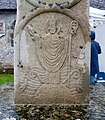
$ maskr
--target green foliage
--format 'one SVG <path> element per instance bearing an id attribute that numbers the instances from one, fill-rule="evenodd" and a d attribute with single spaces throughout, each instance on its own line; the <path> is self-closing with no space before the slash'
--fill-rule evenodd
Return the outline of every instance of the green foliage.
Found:
<path id="1" fill-rule="evenodd" d="M 13 82 L 14 80 L 14 75 L 12 74 L 0 74 L 0 85 L 4 84 L 6 82 Z"/>

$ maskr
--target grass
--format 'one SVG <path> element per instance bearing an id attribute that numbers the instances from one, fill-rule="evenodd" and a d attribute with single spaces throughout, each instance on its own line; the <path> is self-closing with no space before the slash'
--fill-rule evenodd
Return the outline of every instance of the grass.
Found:
<path id="1" fill-rule="evenodd" d="M 12 74 L 0 74 L 0 85 L 4 84 L 6 82 L 13 82 L 14 80 L 14 75 Z"/>

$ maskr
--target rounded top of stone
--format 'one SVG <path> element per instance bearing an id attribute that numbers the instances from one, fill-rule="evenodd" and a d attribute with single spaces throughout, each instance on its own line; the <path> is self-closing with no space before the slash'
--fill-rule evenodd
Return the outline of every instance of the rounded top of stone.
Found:
<path id="1" fill-rule="evenodd" d="M 81 27 L 82 30 L 84 34 L 86 44 L 88 41 L 89 43 L 90 38 L 89 40 L 89 34 L 88 27 L 85 23 L 84 20 L 82 20 L 80 16 L 74 12 L 68 9 L 63 10 L 65 9 L 53 8 L 48 8 L 44 9 L 46 8 L 42 8 L 38 7 L 40 8 L 34 9 L 27 14 L 21 21 L 18 25 L 18 27 L 16 27 L 15 34 L 14 34 L 16 38 L 17 35 L 22 33 L 22 31 L 28 22 L 34 18 L 42 14 L 47 13 L 51 13 L 49 12 L 53 13 L 51 12 L 55 13 L 59 13 L 67 16 L 71 18 L 72 19 L 77 21 Z"/>

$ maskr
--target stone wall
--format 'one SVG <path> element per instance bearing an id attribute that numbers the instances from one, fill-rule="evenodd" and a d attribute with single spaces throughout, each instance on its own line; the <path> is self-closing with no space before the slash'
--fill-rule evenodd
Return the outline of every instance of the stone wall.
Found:
<path id="1" fill-rule="evenodd" d="M 105 0 L 90 0 L 90 6 L 96 8 L 103 10 L 105 10 Z"/>
<path id="2" fill-rule="evenodd" d="M 11 9 L 9 10 L 13 9 L 12 10 L 15 9 L 16 9 L 16 0 L 0 0 L 0 9 L 4 9 L 8 10 Z"/>
<path id="3" fill-rule="evenodd" d="M 16 12 L 15 10 L 9 11 L 11 10 L 1 10 L 0 13 L 0 21 L 1 25 L 3 22 L 4 27 L 3 29 L 3 33 L 0 32 L 0 69 L 4 70 L 5 73 L 5 70 L 3 69 L 9 68 L 13 68 L 14 60 L 13 55 L 14 57 L 14 48 L 12 42 L 13 44 L 13 35 L 14 27 L 13 23 L 14 25 L 14 21 L 16 18 Z"/>

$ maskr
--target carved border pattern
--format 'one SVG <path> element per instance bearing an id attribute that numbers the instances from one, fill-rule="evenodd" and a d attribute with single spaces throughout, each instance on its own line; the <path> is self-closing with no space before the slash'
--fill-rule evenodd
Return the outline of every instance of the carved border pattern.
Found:
<path id="1" fill-rule="evenodd" d="M 57 3 L 55 2 L 54 4 L 49 2 L 49 3 L 38 0 L 26 0 L 27 2 L 36 7 L 36 6 L 41 7 L 48 7 L 52 8 L 56 7 L 63 8 L 69 8 L 80 2 L 82 0 L 67 0 L 67 2 L 63 2 Z"/>

